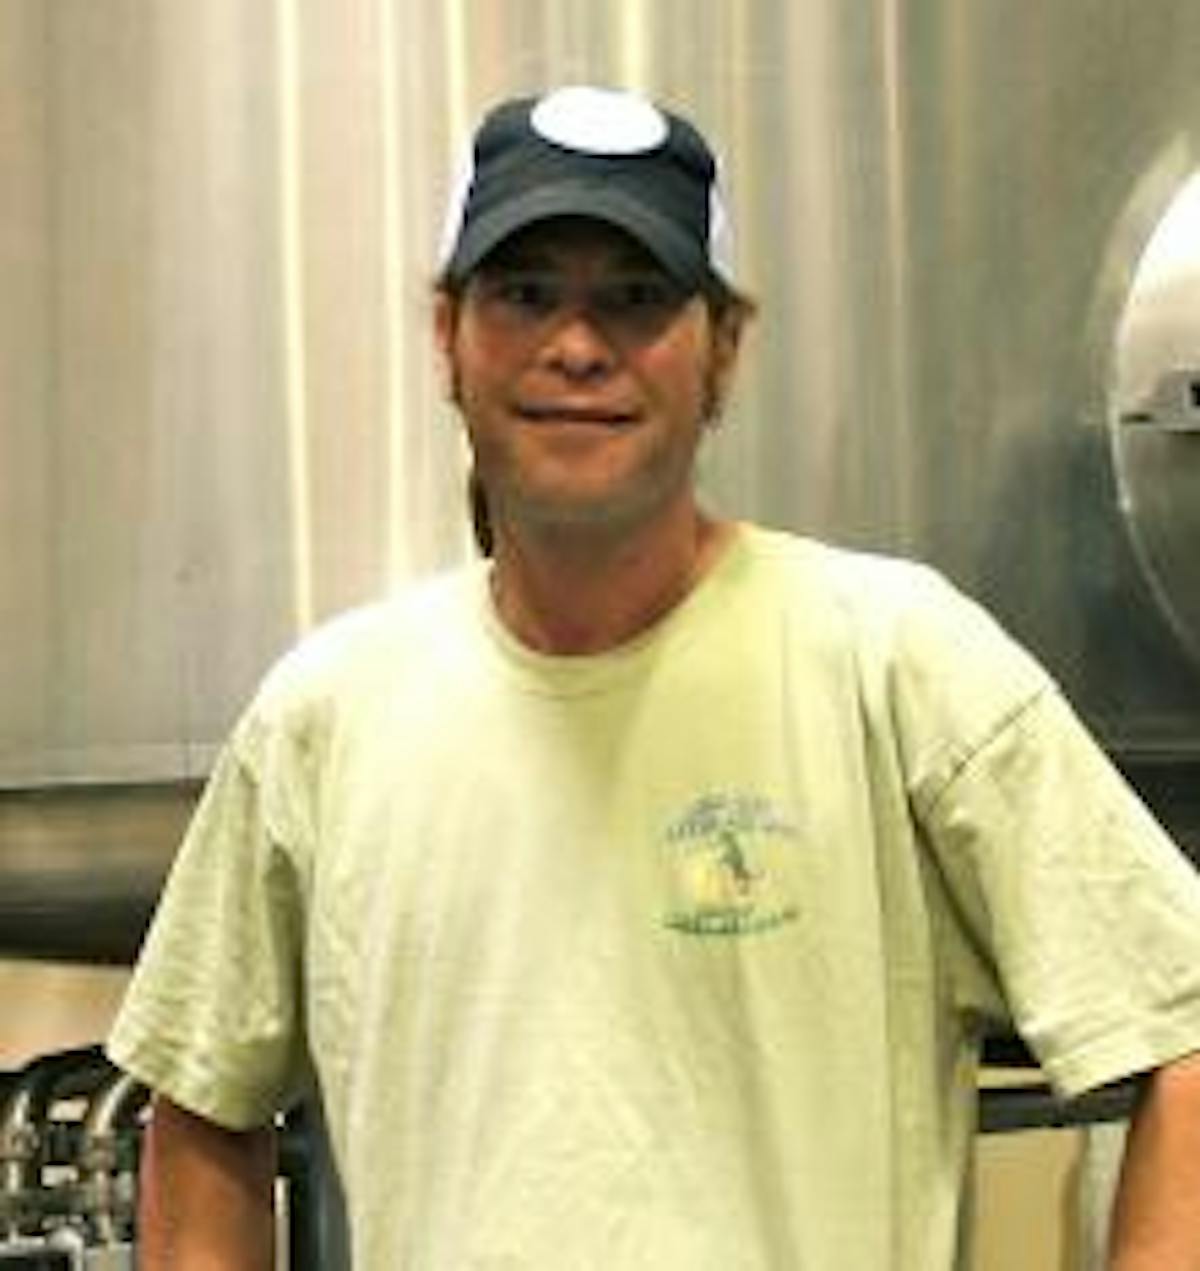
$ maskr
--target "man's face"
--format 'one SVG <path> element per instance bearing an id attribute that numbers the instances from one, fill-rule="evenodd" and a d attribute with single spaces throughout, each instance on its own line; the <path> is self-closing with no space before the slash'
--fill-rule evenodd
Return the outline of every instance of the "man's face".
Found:
<path id="1" fill-rule="evenodd" d="M 692 504 L 692 467 L 705 416 L 723 393 L 737 353 L 736 323 L 717 331 L 702 297 L 686 293 L 632 237 L 599 222 L 566 218 L 538 224 L 512 237 L 486 257 L 457 300 L 441 297 L 436 330 L 496 524 L 501 529 L 549 530 L 588 526 L 622 535 L 676 507 Z"/>

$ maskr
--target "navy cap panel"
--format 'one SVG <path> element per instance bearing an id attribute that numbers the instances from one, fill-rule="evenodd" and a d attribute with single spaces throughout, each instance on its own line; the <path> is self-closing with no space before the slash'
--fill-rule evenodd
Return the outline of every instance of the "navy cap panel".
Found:
<path id="1" fill-rule="evenodd" d="M 637 238 L 670 272 L 689 287 L 700 286 L 718 276 L 728 283 L 728 252 L 717 250 L 716 238 L 727 229 L 717 186 L 717 164 L 702 136 L 688 122 L 632 94 L 576 86 L 539 97 L 504 102 L 488 114 L 475 137 L 472 175 L 451 207 L 443 246 L 443 273 L 459 281 L 507 236 L 537 221 L 563 215 L 591 216 L 618 226 Z"/>
<path id="2" fill-rule="evenodd" d="M 478 217 L 463 234 L 447 273 L 459 281 L 480 265 L 489 253 L 518 231 L 540 222 L 566 216 L 583 216 L 609 224 L 625 232 L 641 244 L 673 277 L 690 289 L 702 287 L 710 274 L 708 257 L 697 248 L 695 237 L 680 231 L 679 226 L 624 195 L 620 190 L 593 185 L 566 184 L 532 191 L 524 200 L 507 202 Z"/>

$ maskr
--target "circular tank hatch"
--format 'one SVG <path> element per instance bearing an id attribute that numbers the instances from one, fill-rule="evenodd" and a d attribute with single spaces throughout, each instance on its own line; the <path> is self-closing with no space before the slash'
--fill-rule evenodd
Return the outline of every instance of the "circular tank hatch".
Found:
<path id="1" fill-rule="evenodd" d="M 1161 605 L 1192 655 L 1200 659 L 1200 176 L 1198 172 L 1183 185 L 1159 222 L 1140 259 L 1118 329 L 1110 420 L 1122 510 L 1129 523 L 1138 553 Z"/>

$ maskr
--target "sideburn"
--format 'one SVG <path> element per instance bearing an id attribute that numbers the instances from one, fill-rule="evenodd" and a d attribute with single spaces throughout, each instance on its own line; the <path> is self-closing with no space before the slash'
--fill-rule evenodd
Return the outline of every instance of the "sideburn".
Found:
<path id="1" fill-rule="evenodd" d="M 486 490 L 481 479 L 473 468 L 469 475 L 467 488 L 469 512 L 474 539 L 478 550 L 483 557 L 490 558 L 494 555 L 495 539 Z"/>
<path id="2" fill-rule="evenodd" d="M 477 470 L 473 466 L 467 478 L 467 496 L 468 512 L 474 540 L 478 551 L 485 559 L 494 556 L 495 536 L 486 490 Z M 462 390 L 459 369 L 452 351 L 454 333 L 458 319 L 459 296 L 447 288 L 440 291 L 440 301 L 451 308 L 447 317 L 448 329 L 445 333 L 445 342 L 441 350 L 445 368 L 445 394 L 448 401 L 461 411 L 462 403 Z"/>

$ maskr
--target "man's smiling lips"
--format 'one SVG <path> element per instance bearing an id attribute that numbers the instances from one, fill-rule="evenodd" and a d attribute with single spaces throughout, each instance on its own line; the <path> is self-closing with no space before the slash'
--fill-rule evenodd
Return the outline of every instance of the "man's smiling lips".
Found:
<path id="1" fill-rule="evenodd" d="M 626 426 L 636 422 L 639 417 L 637 411 L 605 406 L 565 402 L 517 402 L 514 408 L 516 415 L 525 422 L 546 425 L 575 424 L 614 428 Z"/>

